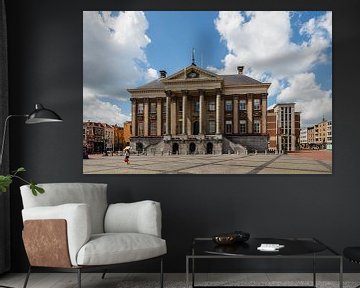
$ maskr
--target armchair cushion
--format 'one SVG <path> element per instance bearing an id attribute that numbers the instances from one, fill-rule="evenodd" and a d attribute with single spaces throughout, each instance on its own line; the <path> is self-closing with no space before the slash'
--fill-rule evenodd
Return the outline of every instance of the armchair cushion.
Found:
<path id="1" fill-rule="evenodd" d="M 122 263 L 143 260 L 155 257 L 160 256 L 166 253 L 166 241 L 155 236 L 137 233 L 105 233 L 103 234 L 96 234 L 92 235 L 89 241 L 82 247 L 78 253 L 77 260 L 77 265 L 104 265 Z"/>
<path id="2" fill-rule="evenodd" d="M 70 256 L 71 264 L 75 266 L 77 265 L 76 256 L 80 248 L 90 239 L 91 231 L 91 221 L 89 209 L 88 205 L 84 204 L 74 204 L 67 204 L 55 206 L 49 206 L 35 207 L 22 210 L 23 220 L 56 219 L 65 219 L 67 224 L 67 235 L 69 252 Z"/>
<path id="3" fill-rule="evenodd" d="M 160 203 L 150 200 L 140 201 L 141 202 L 128 203 L 110 204 L 106 213 L 104 225 L 105 233 L 139 233 L 148 234 L 161 237 L 161 212 Z"/>

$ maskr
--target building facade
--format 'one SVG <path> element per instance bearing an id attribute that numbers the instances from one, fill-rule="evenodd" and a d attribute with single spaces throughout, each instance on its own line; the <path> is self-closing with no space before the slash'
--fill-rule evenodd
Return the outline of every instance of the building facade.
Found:
<path id="1" fill-rule="evenodd" d="M 124 132 L 123 134 L 124 128 L 116 125 L 110 125 L 106 123 L 102 123 L 90 121 L 86 121 L 88 122 L 83 122 L 83 146 L 86 150 L 86 153 L 89 154 L 109 152 L 116 152 L 123 149 L 125 147 Z"/>
<path id="2" fill-rule="evenodd" d="M 114 151 L 122 151 L 125 147 L 124 131 L 124 127 L 120 127 L 116 125 L 113 126 L 114 130 Z"/>
<path id="3" fill-rule="evenodd" d="M 302 129 L 307 130 L 307 134 L 306 143 L 305 140 L 301 142 L 301 148 L 308 149 L 306 148 L 315 149 L 326 149 L 324 148 L 331 150 L 332 148 L 332 120 L 325 120 L 323 117 L 323 120 L 313 126 L 305 128 Z"/>
<path id="4" fill-rule="evenodd" d="M 300 112 L 295 112 L 295 103 L 282 103 L 280 104 L 276 104 L 273 109 L 268 110 L 267 116 L 268 122 L 267 130 L 269 135 L 269 150 L 278 151 L 278 152 L 285 151 L 297 151 L 300 147 Z"/>
<path id="5" fill-rule="evenodd" d="M 129 144 L 130 146 L 130 139 L 132 135 L 132 123 L 131 121 L 127 121 L 123 123 L 124 127 L 123 135 L 124 141 L 124 145 L 128 146 Z"/>
<path id="6" fill-rule="evenodd" d="M 327 121 L 327 140 L 326 142 L 327 146 L 326 148 L 330 150 L 332 150 L 332 120 L 328 120 L 330 121 Z"/>
<path id="7" fill-rule="evenodd" d="M 113 126 L 105 123 L 103 123 L 104 129 L 104 145 L 106 149 L 106 151 L 113 152 L 114 152 L 114 134 L 115 136 L 114 130 L 115 130 Z"/>
<path id="8" fill-rule="evenodd" d="M 307 148 L 308 146 L 308 128 L 301 128 L 300 131 L 300 148 Z"/>
<path id="9" fill-rule="evenodd" d="M 105 147 L 104 138 L 105 129 L 102 123 L 87 121 L 88 122 L 83 122 L 83 145 L 86 149 L 87 153 L 91 154 L 96 153 L 101 153 L 103 152 Z"/>
<path id="10" fill-rule="evenodd" d="M 243 153 L 253 150 L 265 151 L 267 147 L 267 94 L 270 83 L 262 83 L 243 74 L 243 66 L 238 66 L 238 73 L 233 75 L 219 75 L 198 67 L 194 63 L 167 78 L 165 71 L 160 71 L 160 78 L 135 89 L 127 89 L 131 93 L 132 111 L 132 130 L 131 145 L 134 150 L 153 153 L 198 154 Z"/>

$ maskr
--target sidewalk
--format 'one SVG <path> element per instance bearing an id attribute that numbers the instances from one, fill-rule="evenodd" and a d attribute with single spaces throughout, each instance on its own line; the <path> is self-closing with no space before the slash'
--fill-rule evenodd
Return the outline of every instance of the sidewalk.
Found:
<path id="1" fill-rule="evenodd" d="M 293 152 L 289 152 L 289 155 L 297 157 L 305 158 L 315 160 L 332 160 L 332 151 L 330 150 L 298 150 L 300 151 Z"/>

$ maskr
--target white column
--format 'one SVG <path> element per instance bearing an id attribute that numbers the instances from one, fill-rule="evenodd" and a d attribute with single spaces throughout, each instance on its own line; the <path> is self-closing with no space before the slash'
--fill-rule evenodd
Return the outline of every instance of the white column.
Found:
<path id="1" fill-rule="evenodd" d="M 137 107 L 136 103 L 137 104 L 135 99 L 131 99 L 132 105 L 132 133 L 131 133 L 134 138 L 137 134 L 137 125 L 136 121 L 137 115 Z"/>
<path id="2" fill-rule="evenodd" d="M 166 95 L 166 135 L 169 135 L 170 133 L 170 95 L 168 92 Z"/>
<path id="3" fill-rule="evenodd" d="M 144 137 L 149 136 L 149 125 L 150 127 L 149 118 L 149 100 L 150 99 L 146 98 L 144 100 Z"/>
<path id="4" fill-rule="evenodd" d="M 186 134 L 186 124 L 187 120 L 186 118 L 187 106 L 186 108 L 187 102 L 187 97 L 186 92 L 183 92 L 182 103 L 182 134 Z"/>
<path id="5" fill-rule="evenodd" d="M 204 114 L 203 110 L 204 106 L 204 93 L 201 89 L 200 91 L 199 108 L 199 134 L 203 134 L 204 132 L 203 126 Z"/>
<path id="6" fill-rule="evenodd" d="M 221 106 L 221 97 L 220 90 L 217 90 L 216 99 L 216 134 L 221 134 L 220 128 L 221 120 L 220 118 L 221 114 L 221 110 L 220 112 Z"/>
<path id="7" fill-rule="evenodd" d="M 161 136 L 162 134 L 162 100 L 161 98 L 157 98 L 157 117 L 156 115 L 157 119 L 157 136 Z"/>
<path id="8" fill-rule="evenodd" d="M 170 102 L 171 109 L 170 118 L 171 118 L 170 123 L 170 134 L 172 135 L 176 135 L 177 133 L 177 100 L 175 96 L 173 96 Z"/>

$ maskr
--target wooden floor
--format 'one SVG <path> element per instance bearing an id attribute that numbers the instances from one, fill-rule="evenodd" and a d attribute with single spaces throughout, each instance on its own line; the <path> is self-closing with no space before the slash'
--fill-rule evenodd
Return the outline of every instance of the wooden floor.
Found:
<path id="1" fill-rule="evenodd" d="M 159 275 L 150 273 L 142 274 L 109 273 L 104 280 L 101 277 L 102 273 L 83 273 L 82 278 L 82 287 L 86 288 L 105 287 L 103 288 L 138 287 L 158 287 Z M 285 282 L 294 281 L 295 285 L 300 282 L 305 281 L 312 282 L 312 274 L 303 273 L 299 274 L 279 273 L 247 273 L 235 274 L 223 273 L 221 274 L 213 273 L 211 274 L 198 274 L 197 281 L 203 281 L 207 282 L 218 281 L 237 280 L 241 281 L 250 279 L 261 285 L 270 281 Z M 76 273 L 32 273 L 27 288 L 77 288 Z M 14 274 L 10 273 L 0 276 L 0 285 L 18 288 L 22 288 L 26 274 Z M 165 274 L 165 288 L 172 288 L 185 287 L 185 274 Z M 355 287 L 354 284 L 360 285 L 360 273 L 344 274 L 344 288 L 349 287 Z M 317 276 L 317 282 L 332 281 L 338 284 L 338 274 L 332 273 L 319 273 Z M 338 287 L 336 284 L 330 287 Z"/>

